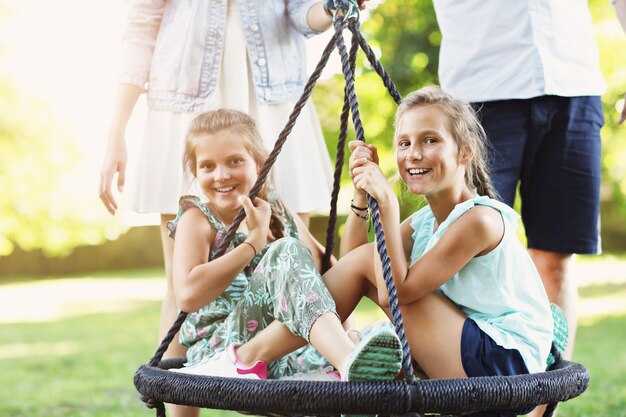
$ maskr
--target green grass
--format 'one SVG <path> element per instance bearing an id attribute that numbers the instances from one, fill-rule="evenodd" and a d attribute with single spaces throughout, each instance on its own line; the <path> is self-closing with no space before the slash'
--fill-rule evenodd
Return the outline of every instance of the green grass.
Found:
<path id="1" fill-rule="evenodd" d="M 75 311 L 49 321 L 0 323 L 0 417 L 43 417 L 64 416 L 97 417 L 153 416 L 155 411 L 146 409 L 138 399 L 132 380 L 135 370 L 152 356 L 157 341 L 156 328 L 159 312 L 159 301 L 126 300 L 120 312 L 102 312 L 85 314 Z M 589 390 L 580 397 L 561 406 L 559 417 L 626 416 L 626 388 L 624 376 L 626 372 L 626 351 L 623 346 L 626 336 L 626 315 L 615 315 L 594 316 L 580 321 L 575 358 L 590 370 L 591 382 Z M 581 293 L 584 298 L 601 300 L 617 293 L 622 294 L 626 303 L 626 284 L 611 284 L 606 286 L 584 288 Z M 373 318 L 380 317 L 372 306 L 362 305 L 358 316 L 359 325 Z M 234 416 L 234 413 L 204 410 L 202 416 Z M 38 286 L 38 281 L 15 284 Z M 145 277 L 153 277 L 153 271 L 147 271 Z M 0 285 L 0 294 L 9 286 Z M 19 308 L 22 304 L 18 299 L 14 308 Z M 123 273 L 114 278 L 124 278 Z M 135 274 L 132 279 L 142 278 Z M 93 308 L 84 311 L 94 312 Z"/>

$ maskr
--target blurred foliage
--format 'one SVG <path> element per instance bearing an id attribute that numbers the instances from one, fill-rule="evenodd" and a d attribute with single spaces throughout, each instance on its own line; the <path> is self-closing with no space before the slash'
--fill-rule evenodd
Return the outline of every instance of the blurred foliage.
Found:
<path id="1" fill-rule="evenodd" d="M 437 71 L 439 48 L 441 37 L 432 3 L 418 0 L 388 1 L 380 4 L 362 24 L 362 31 L 372 47 L 379 55 L 379 59 L 403 96 L 425 85 L 438 83 Z M 624 49 L 626 40 L 610 3 L 605 0 L 590 0 L 589 4 L 594 22 L 594 30 L 599 48 L 601 65 L 609 88 L 603 98 L 606 122 L 603 132 L 603 200 L 610 203 L 610 209 L 619 216 L 626 217 L 626 166 L 623 162 L 626 158 L 625 126 L 618 126 L 616 108 L 622 105 L 626 86 L 626 67 L 621 53 L 614 53 Z M 360 52 L 357 67 L 356 89 L 367 142 L 375 144 L 379 150 L 383 170 L 391 175 L 395 172 L 396 164 L 392 147 L 393 121 L 396 106 L 377 75 L 364 61 L 364 56 Z M 339 118 L 343 102 L 343 77 L 340 73 L 332 79 L 321 82 L 313 93 L 333 162 L 335 157 L 339 125 Z M 424 203 L 423 199 L 401 198 L 402 218 L 407 216 Z M 341 184 L 349 187 L 350 183 L 345 165 Z M 404 187 L 397 181 L 396 187 L 401 196 L 405 195 Z"/>
<path id="2" fill-rule="evenodd" d="M 441 37 L 431 2 L 412 0 L 399 1 L 385 1 L 372 11 L 368 19 L 362 23 L 362 32 L 402 96 L 422 86 L 437 83 L 438 54 Z M 359 102 L 359 108 L 367 142 L 377 146 L 383 170 L 392 178 L 396 177 L 395 153 L 392 148 L 393 130 L 393 122 L 396 106 L 376 72 L 370 68 L 364 54 L 360 53 L 357 60 L 356 92 Z M 331 158 L 334 162 L 339 131 L 339 119 L 343 103 L 343 75 L 339 74 L 332 79 L 320 82 L 314 92 L 314 98 L 326 138 Z M 401 200 L 402 217 L 406 217 L 425 203 L 422 199 L 404 198 L 408 194 L 403 186 L 402 182 L 398 180 L 393 183 Z M 350 187 L 350 182 L 345 163 L 342 180 L 342 185 Z M 354 132 L 350 131 L 347 141 L 355 139 Z M 346 162 L 350 152 L 346 147 Z"/>
<path id="3" fill-rule="evenodd" d="M 58 121 L 51 105 L 34 94 L 23 91 L 12 77 L 5 63 L 5 42 L 11 42 L 11 38 L 2 38 L 0 42 L 0 194 L 0 258 L 11 254 L 17 246 L 26 251 L 39 249 L 47 256 L 66 256 L 77 246 L 103 243 L 107 237 L 117 237 L 119 226 L 97 214 L 92 200 L 85 199 L 79 167 L 82 157 L 72 130 Z M 17 11 L 10 2 L 0 2 L 0 24 L 10 19 Z"/>
<path id="4" fill-rule="evenodd" d="M 86 222 L 79 208 L 61 191 L 69 173 L 80 157 L 75 142 L 71 140 L 71 134 L 54 120 L 53 113 L 47 104 L 16 89 L 10 78 L 0 77 L 0 188 L 2 195 L 0 202 L 0 256 L 10 255 L 17 243 L 23 250 L 42 249 L 46 255 L 59 256 L 68 254 L 72 248 L 82 244 L 95 244 L 104 241 L 102 226 Z"/>
<path id="5" fill-rule="evenodd" d="M 590 5 L 593 13 L 596 38 L 599 49 L 601 67 L 607 83 L 607 91 L 603 97 L 603 105 L 606 122 L 602 132 L 603 152 L 603 181 L 604 187 L 603 200 L 609 203 L 613 212 L 623 219 L 626 215 L 626 167 L 623 163 L 626 159 L 626 125 L 617 125 L 619 111 L 624 107 L 624 95 L 626 91 L 626 67 L 623 55 L 614 51 L 623 51 L 626 46 L 626 37 L 618 23 L 612 6 L 607 2 L 600 0 L 591 0 Z"/>
<path id="6" fill-rule="evenodd" d="M 16 245 L 26 250 L 41 249 L 48 255 L 62 256 L 69 253 L 77 245 L 101 243 L 107 237 L 115 238 L 117 232 L 93 211 L 93 201 L 87 201 L 75 190 L 68 194 L 72 187 L 72 169 L 81 158 L 70 131 L 57 123 L 49 105 L 18 90 L 11 79 L 2 75 L 2 41 L 0 41 L 0 193 L 0 257 L 11 253 Z M 402 95 L 428 84 L 437 83 L 438 50 L 441 38 L 431 2 L 414 0 L 388 0 L 378 5 L 363 22 L 362 30 Z M 626 218 L 626 167 L 622 161 L 626 160 L 625 127 L 616 125 L 617 108 L 623 104 L 623 94 L 626 90 L 626 69 L 621 54 L 614 52 L 624 50 L 626 38 L 616 20 L 610 3 L 605 0 L 590 0 L 601 64 L 608 86 L 603 102 L 607 122 L 603 132 L 603 200 L 608 203 L 616 218 Z M 376 74 L 368 66 L 360 53 L 357 69 L 357 92 L 367 141 L 378 145 L 383 168 L 392 177 L 395 173 L 395 160 L 392 146 L 394 103 Z M 313 93 L 332 159 L 336 154 L 336 142 L 343 99 L 343 76 L 338 75 L 320 83 Z M 401 198 L 402 217 L 406 216 L 424 203 L 421 199 Z M 11 9 L 0 2 L 0 20 L 11 13 Z M 400 195 L 404 195 L 402 183 L 398 180 L 395 184 Z M 349 186 L 348 174 L 344 168 L 343 184 Z M 355 136 L 351 131 L 349 139 Z"/>

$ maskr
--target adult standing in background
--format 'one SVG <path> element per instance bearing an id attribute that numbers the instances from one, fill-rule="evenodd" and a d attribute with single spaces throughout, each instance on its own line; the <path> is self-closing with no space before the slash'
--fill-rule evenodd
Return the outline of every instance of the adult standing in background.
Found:
<path id="1" fill-rule="evenodd" d="M 219 108 L 232 108 L 248 113 L 256 120 L 267 148 L 272 148 L 306 82 L 305 39 L 329 28 L 332 21 L 319 0 L 222 0 L 206 1 L 156 0 L 132 0 L 121 45 L 121 70 L 100 178 L 99 193 L 105 206 L 113 215 L 119 207 L 111 189 L 115 176 L 118 191 L 122 192 L 125 185 L 127 157 L 125 130 L 139 96 L 145 91 L 149 108 L 135 181 L 130 187 L 129 209 L 141 213 L 160 213 L 167 289 L 161 312 L 160 337 L 166 334 L 178 313 L 172 293 L 171 264 L 174 243 L 167 235 L 166 223 L 174 218 L 180 195 L 193 193 L 190 176 L 182 170 L 182 152 L 185 134 L 190 122 L 197 113 Z M 308 213 L 328 205 L 332 180 L 331 165 L 313 103 L 308 102 L 281 153 L 288 155 L 276 162 L 277 183 L 286 204 L 308 223 Z M 184 348 L 175 341 L 164 357 L 184 357 Z M 178 415 L 196 415 L 198 410 L 175 406 L 171 411 Z"/>
<path id="2" fill-rule="evenodd" d="M 440 83 L 444 89 L 462 100 L 472 102 L 479 114 L 491 144 L 491 166 L 493 182 L 502 200 L 510 206 L 514 204 L 518 184 L 529 252 L 539 271 L 550 300 L 565 309 L 570 324 L 570 343 L 567 354 L 571 355 L 577 322 L 577 288 L 569 269 L 573 253 L 596 254 L 600 252 L 599 231 L 599 201 L 601 151 L 600 130 L 604 122 L 600 96 L 606 90 L 598 62 L 598 54 L 593 38 L 591 18 L 586 0 L 468 0 L 461 2 L 450 0 L 433 0 L 442 36 L 439 69 Z M 626 26 L 625 0 L 614 1 L 622 25 Z"/>

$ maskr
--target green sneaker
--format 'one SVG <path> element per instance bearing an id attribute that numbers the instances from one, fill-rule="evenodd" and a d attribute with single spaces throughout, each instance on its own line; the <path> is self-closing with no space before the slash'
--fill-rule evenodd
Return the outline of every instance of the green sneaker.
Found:
<path id="1" fill-rule="evenodd" d="M 568 327 L 568 322 L 562 309 L 557 304 L 551 303 L 551 309 L 554 323 L 553 344 L 562 355 L 568 345 L 568 336 L 569 332 Z M 547 369 L 555 362 L 555 356 L 550 352 L 547 359 Z"/>
<path id="2" fill-rule="evenodd" d="M 356 347 L 354 352 L 349 356 L 344 365 L 341 374 L 342 380 L 347 381 L 390 380 L 394 379 L 400 371 L 402 363 L 402 350 L 400 341 L 393 330 L 386 328 L 381 328 L 374 331 L 366 336 Z"/>

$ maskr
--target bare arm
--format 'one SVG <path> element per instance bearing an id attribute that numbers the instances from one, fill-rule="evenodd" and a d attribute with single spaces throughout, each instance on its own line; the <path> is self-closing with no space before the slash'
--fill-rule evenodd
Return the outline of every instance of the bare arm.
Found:
<path id="1" fill-rule="evenodd" d="M 107 210 L 113 215 L 117 209 L 117 203 L 113 195 L 111 188 L 114 176 L 117 174 L 117 188 L 119 192 L 123 191 L 125 180 L 125 172 L 127 161 L 127 153 L 125 139 L 125 133 L 126 127 L 136 103 L 142 91 L 138 86 L 130 84 L 119 84 L 117 87 L 112 118 L 107 134 L 107 143 L 104 158 L 101 169 L 99 183 L 99 192 L 100 198 Z"/>
<path id="2" fill-rule="evenodd" d="M 332 24 L 332 18 L 325 12 L 322 1 L 314 4 L 309 10 L 307 14 L 307 21 L 309 25 L 314 31 L 321 32 L 326 31 Z M 361 10 L 365 9 L 365 0 L 359 0 L 358 3 Z"/>
<path id="3" fill-rule="evenodd" d="M 487 207 L 475 207 L 462 216 L 449 227 L 437 243 L 411 266 L 406 273 L 406 278 L 398 288 L 398 295 L 400 304 L 407 304 L 419 299 L 434 291 L 459 271 L 473 258 L 487 253 L 495 248 L 502 238 L 504 231 L 503 221 L 499 212 Z"/>
<path id="4" fill-rule="evenodd" d="M 196 311 L 221 295 L 237 276 L 266 244 L 269 232 L 269 222 L 271 214 L 270 204 L 256 197 L 254 204 L 246 196 L 243 200 L 243 206 L 246 212 L 246 220 L 249 230 L 249 234 L 245 241 L 249 243 L 240 245 L 216 259 L 207 262 L 214 236 L 214 231 L 208 222 L 204 214 L 197 208 L 190 208 L 182 216 L 177 225 L 173 262 L 174 293 L 180 309 L 187 312 Z"/>
<path id="5" fill-rule="evenodd" d="M 314 4 L 309 10 L 307 14 L 307 21 L 309 25 L 314 31 L 319 32 L 323 32 L 327 30 L 332 24 L 332 19 L 325 11 L 323 7 L 323 2 L 319 2 Z"/>
<path id="6" fill-rule="evenodd" d="M 112 117 L 107 134 L 107 144 L 99 180 L 99 195 L 106 209 L 113 215 L 117 209 L 117 203 L 111 190 L 113 179 L 117 173 L 117 190 L 122 193 L 124 187 L 127 161 L 127 152 L 125 140 L 125 130 L 138 98 L 143 91 L 148 78 L 149 69 L 156 40 L 165 6 L 166 0 L 129 1 L 125 26 L 122 37 L 118 79 Z"/>
<path id="7" fill-rule="evenodd" d="M 357 209 L 368 207 L 365 191 L 355 187 L 353 197 L 351 204 L 358 208 L 354 209 L 350 208 L 341 240 L 340 245 L 340 257 L 359 246 L 368 243 L 368 222 L 365 218 L 367 211 Z M 354 181 L 353 169 L 361 164 L 366 159 L 378 164 L 379 160 L 376 148 L 371 145 L 367 145 L 360 141 L 350 141 L 349 146 L 351 153 L 349 160 L 349 168 L 350 176 Z"/>
<path id="8" fill-rule="evenodd" d="M 215 260 L 207 261 L 211 248 L 211 243 L 214 237 L 214 231 L 208 222 L 204 214 L 197 208 L 190 208 L 183 214 L 177 225 L 173 259 L 173 274 L 175 298 L 180 309 L 187 312 L 193 312 L 204 306 L 221 295 L 237 276 L 254 257 L 254 251 L 247 244 L 242 244 Z"/>
<path id="9" fill-rule="evenodd" d="M 350 162 L 350 171 L 354 186 L 357 191 L 369 193 L 378 203 L 380 219 L 384 233 L 387 252 L 395 286 L 400 289 L 406 275 L 407 267 L 406 254 L 409 249 L 404 249 L 407 232 L 401 230 L 399 208 L 399 203 L 393 189 L 379 167 L 374 146 L 368 145 L 366 150 L 365 145 L 350 142 L 351 150 L 355 146 Z M 376 285 L 380 305 L 388 305 L 388 297 L 381 268 L 381 260 L 376 258 Z M 373 151 L 370 155 L 369 151 Z"/>
<path id="10" fill-rule="evenodd" d="M 411 252 L 413 245 L 413 229 L 411 225 L 411 216 L 410 218 L 405 219 L 400 226 L 400 233 L 402 241 L 402 246 L 404 250 L 404 257 L 405 261 L 409 260 L 411 256 Z M 380 305 L 388 306 L 389 302 L 382 267 L 380 255 L 375 257 L 375 270 L 379 301 Z M 387 242 L 387 237 L 385 233 L 385 239 Z"/>

